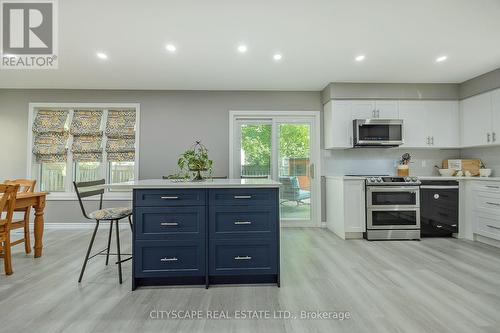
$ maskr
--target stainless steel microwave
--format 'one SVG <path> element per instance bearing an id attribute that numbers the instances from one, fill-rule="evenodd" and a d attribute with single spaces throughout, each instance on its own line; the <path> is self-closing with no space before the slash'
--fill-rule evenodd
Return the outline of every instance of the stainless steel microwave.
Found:
<path id="1" fill-rule="evenodd" d="M 403 144 L 403 120 L 397 119 L 355 119 L 353 122 L 353 147 L 395 147 Z"/>

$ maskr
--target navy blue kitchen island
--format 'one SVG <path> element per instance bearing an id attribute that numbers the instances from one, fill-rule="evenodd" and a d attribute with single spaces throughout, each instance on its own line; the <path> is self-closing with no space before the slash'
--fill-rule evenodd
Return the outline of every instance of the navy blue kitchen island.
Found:
<path id="1" fill-rule="evenodd" d="M 242 179 L 218 179 L 199 182 L 180 182 L 168 180 L 144 180 L 127 183 L 133 190 L 133 211 L 134 221 L 133 244 L 133 275 L 132 290 L 140 286 L 163 285 L 201 284 L 207 287 L 211 284 L 275 283 L 279 286 L 280 280 L 279 182 L 263 179 L 246 180 Z"/>

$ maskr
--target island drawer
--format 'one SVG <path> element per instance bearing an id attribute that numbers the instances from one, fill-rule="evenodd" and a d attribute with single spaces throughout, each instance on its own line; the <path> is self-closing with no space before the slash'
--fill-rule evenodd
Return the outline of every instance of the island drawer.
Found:
<path id="1" fill-rule="evenodd" d="M 205 230 L 206 208 L 203 206 L 181 206 L 179 207 L 139 207 L 135 208 L 134 217 L 134 222 L 136 234 L 136 239 L 189 239 L 205 237 L 206 232 Z"/>
<path id="2" fill-rule="evenodd" d="M 196 240 L 194 241 L 136 241 L 134 252 L 135 277 L 160 277 L 183 276 L 201 276 L 205 274 L 205 249 L 204 251 L 205 242 Z"/>
<path id="3" fill-rule="evenodd" d="M 228 238 L 249 237 L 266 238 L 275 237 L 277 230 L 277 206 L 215 206 L 209 210 L 209 230 L 210 238 Z"/>
<path id="4" fill-rule="evenodd" d="M 145 190 L 137 189 L 134 192 L 134 202 L 135 206 L 204 206 L 206 202 L 206 190 L 200 189 L 149 189 Z"/>
<path id="5" fill-rule="evenodd" d="M 277 243 L 270 240 L 260 239 L 247 240 L 249 239 L 235 239 L 231 240 L 210 240 L 209 261 L 209 275 L 245 275 L 268 274 L 277 274 Z"/>
<path id="6" fill-rule="evenodd" d="M 276 205 L 277 199 L 277 189 L 251 189 L 245 188 L 247 189 L 211 189 L 209 192 L 209 199 L 210 205 L 258 205 Z"/>

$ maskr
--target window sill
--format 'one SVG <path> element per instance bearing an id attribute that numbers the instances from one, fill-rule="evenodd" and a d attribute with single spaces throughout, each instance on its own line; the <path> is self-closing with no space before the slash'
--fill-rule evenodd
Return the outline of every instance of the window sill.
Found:
<path id="1" fill-rule="evenodd" d="M 103 197 L 103 201 L 132 201 L 132 191 L 128 192 L 108 192 L 104 193 Z M 75 193 L 57 192 L 52 192 L 47 197 L 47 201 L 77 201 L 78 199 Z M 84 201 L 96 201 L 100 200 L 100 195 L 95 195 L 97 196 L 81 199 Z"/>

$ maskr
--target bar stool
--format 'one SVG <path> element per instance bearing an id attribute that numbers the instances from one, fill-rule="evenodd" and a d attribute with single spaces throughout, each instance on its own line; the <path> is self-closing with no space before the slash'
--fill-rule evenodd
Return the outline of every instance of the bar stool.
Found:
<path id="1" fill-rule="evenodd" d="M 88 261 L 94 257 L 100 255 L 106 255 L 106 265 L 108 265 L 109 259 L 109 255 L 117 255 L 117 261 L 119 276 L 119 283 L 122 284 L 122 270 L 121 263 L 129 260 L 133 257 L 121 260 L 119 230 L 119 219 L 128 218 L 129 224 L 132 231 L 133 231 L 133 227 L 131 219 L 132 209 L 127 207 L 102 208 L 103 197 L 105 180 L 101 179 L 102 180 L 83 182 L 73 182 L 82 212 L 85 218 L 96 221 L 96 225 L 93 232 L 86 254 L 81 271 L 78 282 L 82 281 L 83 275 Z M 107 245 L 107 248 L 104 249 L 91 256 L 90 255 L 98 228 L 101 221 L 105 221 L 110 222 L 110 226 Z M 100 195 L 99 204 L 99 209 L 89 214 L 88 215 L 81 199 L 85 198 Z M 110 247 L 113 228 L 113 222 L 115 221 L 117 254 L 110 253 Z M 132 254 L 123 254 L 127 256 Z"/>

